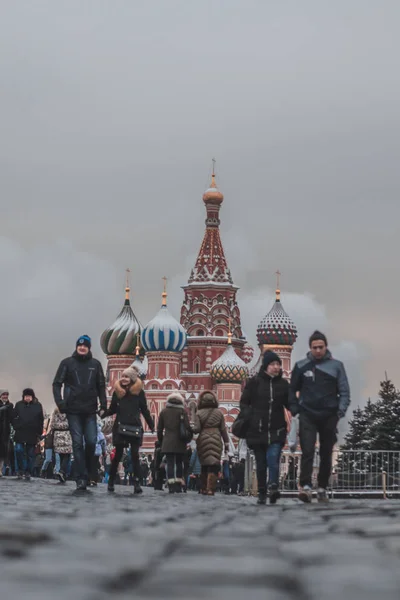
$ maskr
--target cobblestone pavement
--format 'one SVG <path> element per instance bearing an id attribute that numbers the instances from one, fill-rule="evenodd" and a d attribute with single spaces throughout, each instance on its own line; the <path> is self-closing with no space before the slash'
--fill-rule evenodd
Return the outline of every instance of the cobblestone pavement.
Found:
<path id="1" fill-rule="evenodd" d="M 52 481 L 33 480 L 29 483 L 3 478 L 0 482 L 1 501 L 0 524 L 0 597 L 36 600 L 103 600 L 107 598 L 144 600 L 176 598 L 219 600 L 289 600 L 293 598 L 327 600 L 397 600 L 400 596 L 400 501 L 334 501 L 328 506 L 299 504 L 297 500 L 286 500 L 275 506 L 257 507 L 253 498 L 217 496 L 213 499 L 192 493 L 172 496 L 146 489 L 142 496 L 133 496 L 130 488 L 118 487 L 115 495 L 108 495 L 104 485 L 77 497 L 72 484 L 63 487 Z"/>

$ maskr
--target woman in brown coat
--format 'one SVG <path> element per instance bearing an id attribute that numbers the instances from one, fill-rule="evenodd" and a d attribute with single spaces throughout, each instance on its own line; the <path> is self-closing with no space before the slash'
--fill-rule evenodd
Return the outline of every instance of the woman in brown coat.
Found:
<path id="1" fill-rule="evenodd" d="M 193 429 L 194 433 L 199 433 L 197 441 L 197 446 L 198 454 L 201 466 L 201 490 L 204 495 L 214 495 L 215 493 L 218 476 L 221 466 L 221 458 L 223 450 L 223 441 L 225 446 L 225 452 L 227 452 L 229 447 L 229 440 L 224 417 L 218 406 L 218 402 L 216 397 L 212 391 L 206 391 L 201 393 L 199 397 L 198 408 Z"/>
<path id="2" fill-rule="evenodd" d="M 157 431 L 158 439 L 161 444 L 161 452 L 166 455 L 167 465 L 167 474 L 169 493 L 182 493 L 183 469 L 183 463 L 187 445 L 191 440 L 183 441 L 180 435 L 180 427 L 182 421 L 189 434 L 191 429 L 188 417 L 184 407 L 184 400 L 181 394 L 174 393 L 168 396 L 166 406 L 161 412 L 158 420 Z"/>

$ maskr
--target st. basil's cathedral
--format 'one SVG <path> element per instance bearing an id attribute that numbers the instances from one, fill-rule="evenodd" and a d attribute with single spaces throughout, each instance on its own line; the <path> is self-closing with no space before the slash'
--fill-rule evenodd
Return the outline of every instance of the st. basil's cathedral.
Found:
<path id="1" fill-rule="evenodd" d="M 219 215 L 224 196 L 217 188 L 214 171 L 210 186 L 202 196 L 206 209 L 206 228 L 198 255 L 187 284 L 183 286 L 184 294 L 179 323 L 170 313 L 167 306 L 166 278 L 160 310 L 143 329 L 131 308 L 129 282 L 127 278 L 125 303 L 116 320 L 101 336 L 101 347 L 107 358 L 107 391 L 110 399 L 116 381 L 124 369 L 133 364 L 137 367 L 144 384 L 150 411 L 156 422 L 169 394 L 178 390 L 185 399 L 187 409 L 193 418 L 199 393 L 210 388 L 215 392 L 229 429 L 239 412 L 239 404 L 242 388 L 247 378 L 259 371 L 262 355 L 267 350 L 272 350 L 279 354 L 282 360 L 283 375 L 290 378 L 292 349 L 297 337 L 297 328 L 283 308 L 280 299 L 279 282 L 274 306 L 261 320 L 257 329 L 257 338 L 260 354 L 258 359 L 252 367 L 254 351 L 243 332 L 240 311 L 236 298 L 239 287 L 235 286 L 226 259 L 220 236 L 220 220 Z M 143 449 L 154 449 L 155 437 L 145 428 Z"/>

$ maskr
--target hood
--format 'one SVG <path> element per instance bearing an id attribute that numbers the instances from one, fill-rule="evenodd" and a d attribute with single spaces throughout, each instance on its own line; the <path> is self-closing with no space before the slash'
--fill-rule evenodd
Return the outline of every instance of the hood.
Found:
<path id="1" fill-rule="evenodd" d="M 92 359 L 93 356 L 91 351 L 89 350 L 88 354 L 87 354 L 83 356 L 77 353 L 76 349 L 71 356 L 75 358 L 78 360 L 83 362 L 88 360 Z"/>
<path id="2" fill-rule="evenodd" d="M 184 406 L 184 400 L 182 395 L 176 392 L 177 393 L 170 394 L 167 398 L 167 400 L 166 407 L 173 408 L 183 408 Z"/>
<path id="3" fill-rule="evenodd" d="M 262 366 L 259 372 L 259 376 L 265 379 L 270 380 L 274 380 L 281 379 L 283 375 L 283 373 L 282 368 L 277 376 L 273 377 L 272 377 L 266 373 L 263 367 Z"/>
<path id="4" fill-rule="evenodd" d="M 311 361 L 315 363 L 321 363 L 332 359 L 332 355 L 330 351 L 328 349 L 325 355 L 322 359 L 318 360 L 315 359 L 310 351 L 307 354 L 307 358 Z"/>
<path id="5" fill-rule="evenodd" d="M 120 380 L 117 381 L 115 385 L 114 390 L 119 399 L 123 398 L 128 392 L 132 395 L 139 395 L 143 388 L 142 380 L 138 379 L 127 388 L 123 387 Z"/>
<path id="6" fill-rule="evenodd" d="M 209 408 L 217 408 L 219 405 L 217 399 L 215 395 L 212 391 L 203 391 L 199 396 L 198 405 L 198 409 Z"/>

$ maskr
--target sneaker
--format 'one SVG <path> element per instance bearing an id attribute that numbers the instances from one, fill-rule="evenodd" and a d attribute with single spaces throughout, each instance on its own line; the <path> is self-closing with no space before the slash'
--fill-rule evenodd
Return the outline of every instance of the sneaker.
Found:
<path id="1" fill-rule="evenodd" d="M 259 491 L 258 493 L 258 497 L 257 504 L 260 505 L 266 505 L 267 495 L 265 491 Z"/>
<path id="2" fill-rule="evenodd" d="M 329 503 L 329 500 L 326 489 L 322 488 L 318 488 L 317 495 L 317 499 L 319 503 Z"/>
<path id="3" fill-rule="evenodd" d="M 298 496 L 299 500 L 300 500 L 305 503 L 311 503 L 312 501 L 312 490 L 310 486 L 306 485 L 300 491 Z"/>
<path id="4" fill-rule="evenodd" d="M 97 481 L 92 480 L 91 482 L 90 480 L 89 486 L 92 487 L 97 487 L 98 485 Z"/>
<path id="5" fill-rule="evenodd" d="M 65 475 L 61 472 L 59 472 L 56 474 L 59 481 L 59 483 L 64 484 L 66 483 L 66 479 Z"/>
<path id="6" fill-rule="evenodd" d="M 271 484 L 269 487 L 269 503 L 272 504 L 276 504 L 277 500 L 281 497 L 280 490 L 279 492 L 277 484 Z"/>

